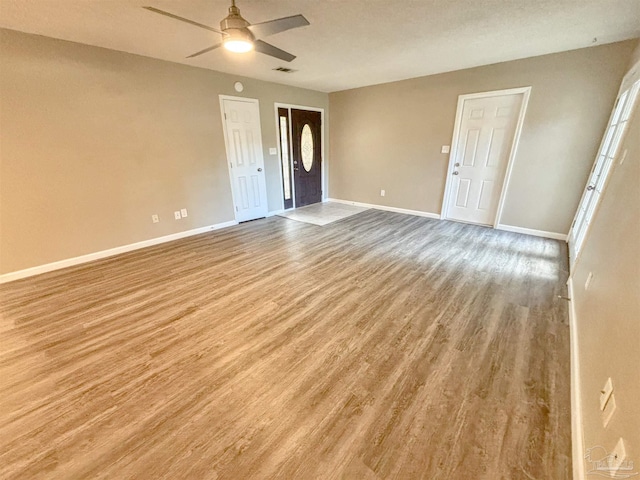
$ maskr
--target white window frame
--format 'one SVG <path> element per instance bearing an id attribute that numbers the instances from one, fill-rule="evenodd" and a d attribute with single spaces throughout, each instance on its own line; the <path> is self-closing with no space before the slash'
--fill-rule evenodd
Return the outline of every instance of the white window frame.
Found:
<path id="1" fill-rule="evenodd" d="M 568 235 L 570 263 L 570 272 L 574 271 L 589 233 L 592 222 L 596 215 L 607 186 L 609 178 L 619 159 L 620 147 L 623 143 L 628 124 L 640 99 L 640 61 L 624 77 L 592 168 Z"/>

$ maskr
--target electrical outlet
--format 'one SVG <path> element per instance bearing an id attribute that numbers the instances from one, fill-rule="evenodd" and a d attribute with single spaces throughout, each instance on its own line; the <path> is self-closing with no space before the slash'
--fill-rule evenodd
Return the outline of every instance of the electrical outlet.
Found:
<path id="1" fill-rule="evenodd" d="M 383 188 L 380 192 L 380 196 L 383 197 L 386 195 L 386 192 Z"/>
<path id="2" fill-rule="evenodd" d="M 441 148 L 441 153 L 445 154 L 450 153 L 450 146 L 448 145 L 443 145 Z"/>
<path id="3" fill-rule="evenodd" d="M 277 150 L 278 149 L 271 147 L 269 149 L 269 154 L 272 155 L 277 155 Z"/>
<path id="4" fill-rule="evenodd" d="M 155 223 L 159 223 L 159 216 L 157 214 L 153 214 L 155 215 L 152 215 L 152 222 Z"/>
<path id="5" fill-rule="evenodd" d="M 609 455 L 608 462 L 608 473 L 614 478 L 615 478 L 614 474 L 619 470 L 626 458 L 626 452 L 624 440 L 620 437 L 616 445 Z"/>
<path id="6" fill-rule="evenodd" d="M 592 281 L 593 277 L 593 273 L 591 272 L 590 271 L 585 282 L 585 287 L 584 285 L 585 290 L 589 290 L 588 289 Z"/>
<path id="7" fill-rule="evenodd" d="M 181 219 L 181 215 L 180 211 L 175 211 L 174 214 L 174 218 L 177 220 Z"/>
<path id="8" fill-rule="evenodd" d="M 182 218 L 186 218 L 188 215 L 187 209 L 186 208 L 182 208 L 180 211 L 181 215 Z"/>

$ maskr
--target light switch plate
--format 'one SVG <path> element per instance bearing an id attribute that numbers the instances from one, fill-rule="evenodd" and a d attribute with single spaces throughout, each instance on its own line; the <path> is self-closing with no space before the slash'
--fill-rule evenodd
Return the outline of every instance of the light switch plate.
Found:
<path id="1" fill-rule="evenodd" d="M 181 215 L 180 211 L 175 211 L 174 214 L 174 218 L 177 220 L 181 219 Z"/>
<path id="2" fill-rule="evenodd" d="M 615 398 L 615 394 L 611 394 L 611 395 L 605 406 L 601 416 L 603 425 L 606 428 L 611 420 L 617 408 L 617 406 Z"/>
<path id="3" fill-rule="evenodd" d="M 441 149 L 441 153 L 445 154 L 450 152 L 450 146 L 448 145 L 443 145 Z"/>
<path id="4" fill-rule="evenodd" d="M 155 223 L 159 223 L 159 216 L 157 214 L 153 214 L 155 215 L 152 215 L 152 222 Z"/>
<path id="5" fill-rule="evenodd" d="M 186 208 L 182 208 L 180 211 L 181 215 L 182 218 L 186 218 L 188 215 L 187 209 Z"/>
<path id="6" fill-rule="evenodd" d="M 269 149 L 269 154 L 272 155 L 277 155 L 277 149 L 272 147 L 270 148 Z"/>
<path id="7" fill-rule="evenodd" d="M 606 382 L 600 393 L 600 411 L 604 411 L 606 405 L 613 392 L 613 388 L 612 379 L 609 377 Z"/>

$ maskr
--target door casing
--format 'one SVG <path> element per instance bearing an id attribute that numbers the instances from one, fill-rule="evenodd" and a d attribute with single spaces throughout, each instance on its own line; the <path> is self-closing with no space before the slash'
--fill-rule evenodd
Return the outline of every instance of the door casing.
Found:
<path id="1" fill-rule="evenodd" d="M 494 228 L 498 227 L 504 206 L 506 194 L 512 171 L 514 160 L 518 145 L 532 86 L 516 88 L 460 95 L 458 99 L 455 123 L 447 172 L 447 176 L 441 212 L 441 219 L 448 219 L 447 214 L 449 206 L 449 197 L 451 192 L 454 166 L 458 153 L 458 145 L 462 121 L 463 107 L 466 100 L 498 96 L 523 94 L 523 97 L 520 110 L 517 121 L 512 144 L 508 157 L 504 180 L 502 186 L 498 205 L 493 225 Z"/>
<path id="2" fill-rule="evenodd" d="M 279 138 L 279 119 L 278 108 L 284 108 L 289 110 L 289 118 L 291 117 L 290 110 L 295 109 L 319 112 L 321 113 L 321 155 L 322 159 L 321 166 L 321 185 L 322 193 L 321 198 L 323 202 L 327 199 L 328 190 L 326 180 L 328 173 L 328 162 L 326 157 L 325 144 L 325 112 L 324 108 L 304 106 L 293 104 L 275 102 L 274 105 L 276 132 L 276 144 L 279 163 L 281 160 L 281 154 Z M 295 182 L 292 181 L 292 186 L 293 210 L 297 207 L 295 200 Z M 280 183 L 282 186 L 283 180 L 282 167 L 279 165 L 279 171 Z M 293 163 L 292 152 L 290 152 L 289 157 L 291 171 L 293 171 Z M 290 139 L 292 136 L 292 131 L 291 120 L 288 123 Z M 284 198 L 281 194 L 281 211 L 284 211 Z M 292 145 L 289 145 L 291 151 Z"/>

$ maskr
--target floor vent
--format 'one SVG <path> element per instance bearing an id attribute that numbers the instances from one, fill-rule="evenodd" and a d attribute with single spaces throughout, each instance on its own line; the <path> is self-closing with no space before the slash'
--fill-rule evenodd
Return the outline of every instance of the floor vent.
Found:
<path id="1" fill-rule="evenodd" d="M 272 70 L 277 71 L 285 73 L 292 73 L 298 71 L 293 69 L 285 67 L 279 67 Z"/>

